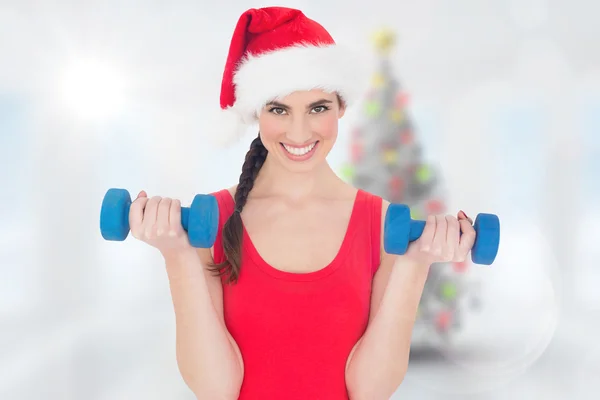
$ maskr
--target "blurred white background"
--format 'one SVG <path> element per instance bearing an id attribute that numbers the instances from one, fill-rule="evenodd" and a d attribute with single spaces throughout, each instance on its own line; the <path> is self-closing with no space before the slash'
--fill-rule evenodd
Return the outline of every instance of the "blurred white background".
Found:
<path id="1" fill-rule="evenodd" d="M 214 191 L 235 184 L 253 132 L 231 150 L 217 150 L 206 137 L 219 131 L 205 119 L 218 105 L 221 74 L 234 24 L 245 9 L 273 4 L 238 0 L 211 2 L 182 0 L 164 1 L 68 1 L 0 0 L 0 400 L 59 399 L 193 399 L 178 373 L 175 357 L 174 318 L 164 266 L 158 253 L 131 238 L 123 243 L 105 242 L 99 232 L 100 203 L 107 188 L 118 187 L 178 198 L 189 204 L 195 194 Z M 400 40 L 393 58 L 397 76 L 411 96 L 410 109 L 428 159 L 440 165 L 450 196 L 450 209 L 499 214 L 502 226 L 500 253 L 493 266 L 476 269 L 484 298 L 482 312 L 472 316 L 454 347 L 439 356 L 421 353 L 412 360 L 409 373 L 394 399 L 597 399 L 600 391 L 600 278 L 598 241 L 600 153 L 600 3 L 591 0 L 409 1 L 278 1 L 277 5 L 299 8 L 325 26 L 339 42 L 352 45 L 376 65 L 370 34 L 384 25 L 397 31 Z M 349 130 L 360 114 L 350 111 L 342 122 L 339 142 L 329 158 L 335 168 L 348 159 Z"/>

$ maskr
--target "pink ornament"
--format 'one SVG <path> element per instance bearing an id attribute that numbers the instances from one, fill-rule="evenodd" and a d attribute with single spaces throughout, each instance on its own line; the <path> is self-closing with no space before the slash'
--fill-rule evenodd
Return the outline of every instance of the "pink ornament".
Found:
<path id="1" fill-rule="evenodd" d="M 361 143 L 357 141 L 351 145 L 351 156 L 352 162 L 358 162 L 362 159 L 363 153 L 363 147 Z"/>
<path id="2" fill-rule="evenodd" d="M 449 311 L 443 311 L 438 314 L 436 321 L 437 328 L 442 331 L 447 331 L 450 327 L 452 320 L 452 313 Z"/>
<path id="3" fill-rule="evenodd" d="M 467 270 L 468 266 L 467 262 L 457 262 L 453 263 L 453 270 L 458 273 L 463 273 Z"/>
<path id="4" fill-rule="evenodd" d="M 440 201 L 435 199 L 433 200 L 429 200 L 425 206 L 428 214 L 440 214 L 444 212 L 445 211 L 445 207 L 443 203 Z"/>

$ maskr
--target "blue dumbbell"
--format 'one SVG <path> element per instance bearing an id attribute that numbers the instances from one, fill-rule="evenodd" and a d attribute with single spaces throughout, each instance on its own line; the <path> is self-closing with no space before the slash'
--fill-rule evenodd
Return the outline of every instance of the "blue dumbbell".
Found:
<path id="1" fill-rule="evenodd" d="M 422 235 L 425 225 L 425 221 L 416 220 L 412 220 L 410 214 L 410 210 L 406 205 L 400 204 L 390 204 L 386 214 L 384 226 L 384 248 L 387 253 L 392 254 L 402 255 L 406 253 L 409 243 L 415 241 Z M 486 214 L 482 213 L 477 216 L 474 223 L 474 228 L 476 232 L 476 237 L 474 245 L 471 251 L 471 256 L 472 260 L 475 264 L 486 265 L 492 264 L 498 252 L 500 235 L 500 225 L 498 216 L 491 214 Z"/>
<path id="2" fill-rule="evenodd" d="M 211 195 L 196 195 L 190 207 L 181 207 L 181 221 L 183 228 L 187 233 L 191 246 L 198 248 L 208 248 L 212 247 L 216 239 L 218 228 L 219 212 L 216 198 Z M 100 228 L 103 239 L 111 241 L 122 241 L 126 239 L 130 231 L 129 220 L 130 207 L 132 202 L 130 194 L 127 190 L 113 188 L 108 190 L 103 199 L 100 216 Z"/>

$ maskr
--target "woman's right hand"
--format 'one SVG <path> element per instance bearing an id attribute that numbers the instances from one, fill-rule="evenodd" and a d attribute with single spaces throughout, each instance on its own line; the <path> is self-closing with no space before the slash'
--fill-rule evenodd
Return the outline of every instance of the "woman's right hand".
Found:
<path id="1" fill-rule="evenodd" d="M 163 256 L 174 254 L 192 249 L 187 234 L 183 228 L 181 222 L 181 205 L 179 200 L 155 196 L 149 199 L 145 191 L 141 191 L 131 205 L 129 216 L 130 229 L 133 236 L 137 239 L 142 241 L 159 250 Z"/>

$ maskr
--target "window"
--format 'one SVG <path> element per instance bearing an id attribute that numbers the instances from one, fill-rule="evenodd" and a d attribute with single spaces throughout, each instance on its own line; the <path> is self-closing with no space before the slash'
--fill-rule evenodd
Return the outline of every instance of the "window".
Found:
<path id="1" fill-rule="evenodd" d="M 494 160 L 489 160 L 495 173 L 490 178 L 494 181 L 496 199 L 495 204 L 502 208 L 512 205 L 510 211 L 519 214 L 512 216 L 531 218 L 538 210 L 542 196 L 541 190 L 543 183 L 540 178 L 544 176 L 544 121 L 549 120 L 547 116 L 536 102 L 525 97 L 510 99 L 511 103 L 501 104 L 495 113 L 491 115 L 485 132 L 480 133 L 487 136 L 490 143 L 490 148 L 494 150 Z"/>
<path id="2" fill-rule="evenodd" d="M 28 144 L 32 140 L 27 125 L 29 118 L 27 114 L 28 110 L 26 102 L 18 96 L 0 92 L 0 222 L 0 275 L 0 320 L 20 317 L 36 305 L 39 299 L 35 294 L 40 294 L 39 281 L 34 278 L 40 277 L 37 252 L 30 250 L 37 225 L 31 218 L 29 211 L 32 195 L 28 191 L 32 186 L 30 170 L 32 164 Z"/>

